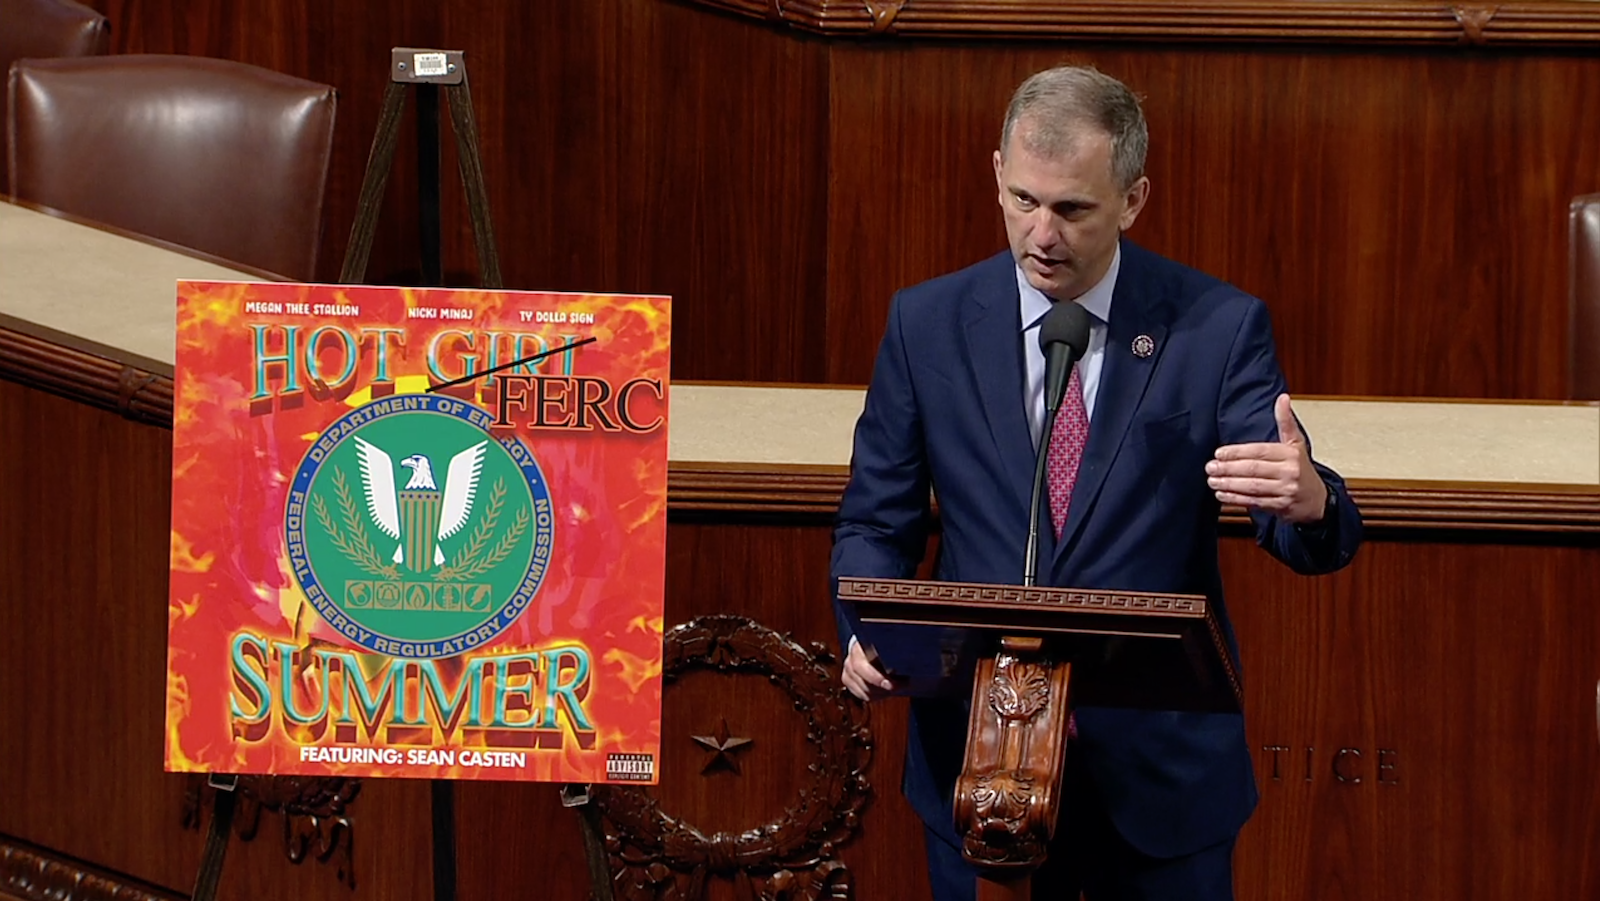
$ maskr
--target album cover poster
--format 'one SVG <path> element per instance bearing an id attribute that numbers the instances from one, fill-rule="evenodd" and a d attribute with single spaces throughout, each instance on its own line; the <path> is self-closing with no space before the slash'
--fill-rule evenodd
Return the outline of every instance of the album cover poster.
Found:
<path id="1" fill-rule="evenodd" d="M 178 287 L 165 763 L 168 771 L 654 784 L 659 757 L 671 301 L 664 297 L 256 283 L 180 282 Z"/>

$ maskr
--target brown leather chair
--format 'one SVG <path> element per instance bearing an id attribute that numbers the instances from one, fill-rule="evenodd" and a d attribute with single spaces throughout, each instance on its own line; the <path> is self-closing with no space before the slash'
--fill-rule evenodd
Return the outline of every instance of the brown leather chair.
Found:
<path id="1" fill-rule="evenodd" d="M 1570 343 L 1569 348 L 1570 398 L 1580 400 L 1600 400 L 1600 193 L 1574 197 L 1569 209 L 1569 301 Z"/>
<path id="2" fill-rule="evenodd" d="M 13 194 L 22 199 L 300 281 L 314 279 L 337 99 L 334 88 L 238 62 L 199 57 L 155 55 L 115 55 L 91 58 L 18 61 L 12 68 L 8 87 L 11 103 L 7 148 L 13 175 Z"/>
<path id="3" fill-rule="evenodd" d="M 107 19 L 94 9 L 68 0 L 0 0 L 0 73 L 7 73 L 15 60 L 25 58 L 77 57 L 106 54 L 109 46 L 109 25 Z M 6 161 L 0 156 L 0 192 L 9 184 Z M 0 122 L 4 121 L 7 105 L 4 93 L 0 93 Z"/>

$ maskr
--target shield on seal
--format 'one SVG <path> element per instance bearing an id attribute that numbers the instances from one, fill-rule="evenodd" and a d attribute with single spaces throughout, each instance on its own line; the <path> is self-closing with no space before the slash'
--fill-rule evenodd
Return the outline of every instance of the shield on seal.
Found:
<path id="1" fill-rule="evenodd" d="M 423 573 L 435 568 L 435 553 L 438 537 L 442 495 L 438 490 L 414 489 L 399 491 L 399 510 L 404 549 L 404 565 L 413 572 Z"/>

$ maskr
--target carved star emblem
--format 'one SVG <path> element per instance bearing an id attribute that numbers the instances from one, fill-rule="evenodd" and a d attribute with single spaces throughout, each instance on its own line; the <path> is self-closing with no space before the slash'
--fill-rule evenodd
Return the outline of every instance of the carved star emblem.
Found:
<path id="1" fill-rule="evenodd" d="M 691 736 L 694 741 L 709 752 L 708 756 L 701 772 L 705 774 L 720 769 L 729 770 L 736 774 L 740 774 L 740 768 L 733 754 L 746 749 L 754 741 L 749 738 L 732 736 L 724 717 L 712 735 L 697 735 Z"/>

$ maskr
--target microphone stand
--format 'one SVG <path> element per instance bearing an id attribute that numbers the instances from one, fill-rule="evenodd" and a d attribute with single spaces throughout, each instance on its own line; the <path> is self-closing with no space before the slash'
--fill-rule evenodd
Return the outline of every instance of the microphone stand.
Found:
<path id="1" fill-rule="evenodd" d="M 1075 348 L 1072 341 L 1052 341 L 1046 346 L 1042 346 L 1046 360 L 1044 395 L 1045 413 L 1036 461 L 1031 494 L 1029 524 L 1025 554 L 1023 587 L 1035 587 L 1039 552 L 1039 524 L 1042 491 L 1055 424 L 1072 371 L 1087 349 L 1087 328 L 1080 341 Z"/>
<path id="2" fill-rule="evenodd" d="M 1059 398 L 1055 404 L 1047 406 L 1041 433 L 1040 447 L 1037 454 L 1029 512 L 1029 524 L 1025 554 L 1025 560 L 1022 586 L 1035 587 L 1039 552 L 1039 527 L 1041 498 L 1053 429 L 1060 405 Z"/>

